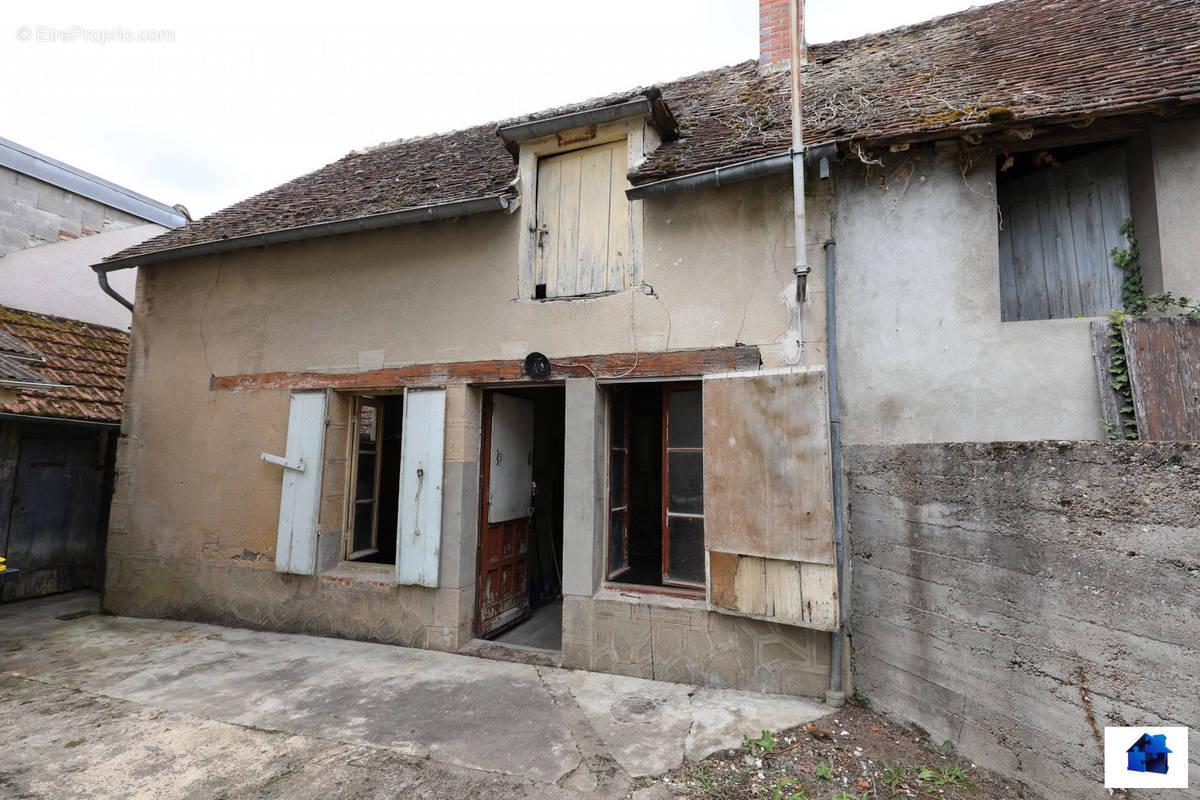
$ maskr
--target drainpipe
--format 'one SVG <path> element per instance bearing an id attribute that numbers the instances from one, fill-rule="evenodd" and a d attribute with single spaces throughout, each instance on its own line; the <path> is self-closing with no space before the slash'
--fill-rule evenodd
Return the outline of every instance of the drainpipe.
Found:
<path id="1" fill-rule="evenodd" d="M 107 276 L 107 271 L 94 266 L 97 275 L 100 288 L 107 294 L 129 310 L 131 313 L 133 310 L 133 304 L 110 285 Z"/>
<path id="2" fill-rule="evenodd" d="M 833 524 L 838 595 L 838 629 L 831 634 L 831 667 L 830 686 L 826 694 L 826 704 L 835 707 L 844 706 L 846 696 L 842 683 L 843 645 L 846 607 L 845 598 L 843 485 L 841 457 L 836 325 L 836 244 L 832 239 L 825 242 L 826 264 L 827 363 L 829 399 Z"/>
<path id="3" fill-rule="evenodd" d="M 790 4 L 791 30 L 791 59 L 790 63 L 792 143 L 791 154 L 792 162 L 796 259 L 794 270 L 797 280 L 797 303 L 802 305 L 807 295 L 807 279 L 810 269 L 807 263 L 807 248 L 805 202 L 804 151 L 802 126 L 801 67 L 806 59 L 806 47 L 804 37 L 804 0 L 793 0 Z M 797 315 L 798 336 L 800 336 L 800 313 L 798 308 Z"/>

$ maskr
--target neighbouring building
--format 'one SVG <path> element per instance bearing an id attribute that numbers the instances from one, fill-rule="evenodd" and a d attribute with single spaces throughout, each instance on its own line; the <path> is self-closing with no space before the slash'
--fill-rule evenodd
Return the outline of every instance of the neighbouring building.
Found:
<path id="1" fill-rule="evenodd" d="M 130 312 L 102 291 L 90 263 L 185 223 L 185 213 L 5 139 L 0 139 L 0 551 L 19 578 L 0 587 L 0 600 L 5 601 L 82 588 L 99 588 L 103 585 L 105 544 L 129 338 Z M 133 272 L 113 278 L 116 289 L 135 287 Z"/>
<path id="2" fill-rule="evenodd" d="M 1200 194 L 1200 5 L 1192 0 L 1010 0 L 859 39 L 812 46 L 803 72 L 807 252 L 795 253 L 786 46 L 764 1 L 763 58 L 564 108 L 368 149 L 96 264 L 103 273 L 139 268 L 117 485 L 111 516 L 105 606 L 120 614 L 187 618 L 457 651 L 489 636 L 520 643 L 523 619 L 561 613 L 540 643 L 569 666 L 716 686 L 813 695 L 829 687 L 850 576 L 838 576 L 831 466 L 826 294 L 836 289 L 838 420 L 845 445 L 1104 437 L 1089 323 L 1121 304 L 1121 274 L 1109 255 L 1127 218 L 1136 222 L 1148 286 L 1199 295 L 1197 199 Z"/>
<path id="3" fill-rule="evenodd" d="M 189 218 L 182 207 L 172 207 L 6 139 L 0 138 L 0 304 L 128 330 L 131 313 L 98 289 L 95 274 L 87 267 L 104 257 L 185 224 Z M 136 270 L 114 275 L 111 284 L 116 291 L 131 295 L 136 283 Z"/>

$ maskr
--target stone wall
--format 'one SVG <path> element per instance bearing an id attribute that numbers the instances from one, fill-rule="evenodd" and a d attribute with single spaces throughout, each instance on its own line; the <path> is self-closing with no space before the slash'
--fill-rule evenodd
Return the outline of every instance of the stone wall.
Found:
<path id="1" fill-rule="evenodd" d="M 4 167 L 0 167 L 0 258 L 10 252 L 44 244 L 73 239 L 107 230 L 136 226 L 146 224 L 143 219 Z"/>
<path id="2" fill-rule="evenodd" d="M 1023 780 L 1047 798 L 1104 798 L 1100 739 L 1107 725 L 1200 725 L 1200 514 L 1200 445 L 1180 443 L 1033 442 L 848 447 L 854 670 L 856 688 L 870 697 L 876 708 L 924 727 L 936 742 L 951 738 L 960 753 L 979 764 Z M 1200 785 L 1200 757 L 1192 750 L 1191 785 Z M 1182 791 L 1159 790 L 1163 797 L 1191 796 Z"/>

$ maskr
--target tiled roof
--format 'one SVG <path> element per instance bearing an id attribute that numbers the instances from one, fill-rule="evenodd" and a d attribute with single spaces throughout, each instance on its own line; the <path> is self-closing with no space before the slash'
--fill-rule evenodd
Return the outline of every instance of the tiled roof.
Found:
<path id="1" fill-rule="evenodd" d="M 19 361 L 0 355 L 0 381 L 4 380 L 5 365 L 18 365 L 42 381 L 66 386 L 52 389 L 18 388 L 14 399 L 0 403 L 0 413 L 119 423 L 121 419 L 122 398 L 129 343 L 129 334 L 114 328 L 0 306 L 0 333 L 13 337 L 43 357 L 43 361 Z M 6 379 L 29 381 L 27 376 Z"/>
<path id="2" fill-rule="evenodd" d="M 802 74 L 805 143 L 948 136 L 983 127 L 1025 124 L 1037 120 L 1169 109 L 1174 104 L 1200 102 L 1200 0 L 1008 0 L 850 41 L 813 45 Z M 400 141 L 350 155 L 307 175 L 111 256 L 112 260 L 192 244 L 505 192 L 516 176 L 516 166 L 494 131 L 504 125 L 612 104 L 644 93 L 640 90 L 449 133 Z M 785 151 L 790 144 L 789 81 L 786 69 L 764 70 L 751 60 L 660 85 L 662 97 L 680 124 L 680 137 L 661 146 L 629 175 L 634 184 L 699 171 Z"/>

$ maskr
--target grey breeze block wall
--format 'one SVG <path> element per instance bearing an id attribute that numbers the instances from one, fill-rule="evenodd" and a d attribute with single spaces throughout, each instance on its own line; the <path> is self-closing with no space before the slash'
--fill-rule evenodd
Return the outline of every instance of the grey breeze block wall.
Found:
<path id="1" fill-rule="evenodd" d="M 143 219 L 7 168 L 0 166 L 0 257 L 17 250 L 114 229 L 146 224 Z"/>
<path id="2" fill-rule="evenodd" d="M 1200 491 L 1200 445 L 1194 443 L 1034 442 L 855 446 L 847 449 L 852 554 L 852 620 L 855 685 L 881 710 L 924 727 L 935 741 L 950 739 L 972 761 L 1017 778 L 1049 798 L 1104 798 L 1101 741 L 1105 725 L 1183 725 L 1200 729 Z M 1190 753 L 1191 786 L 1200 785 L 1200 747 Z M 1156 790 L 1155 798 L 1193 796 L 1184 790 Z"/>

